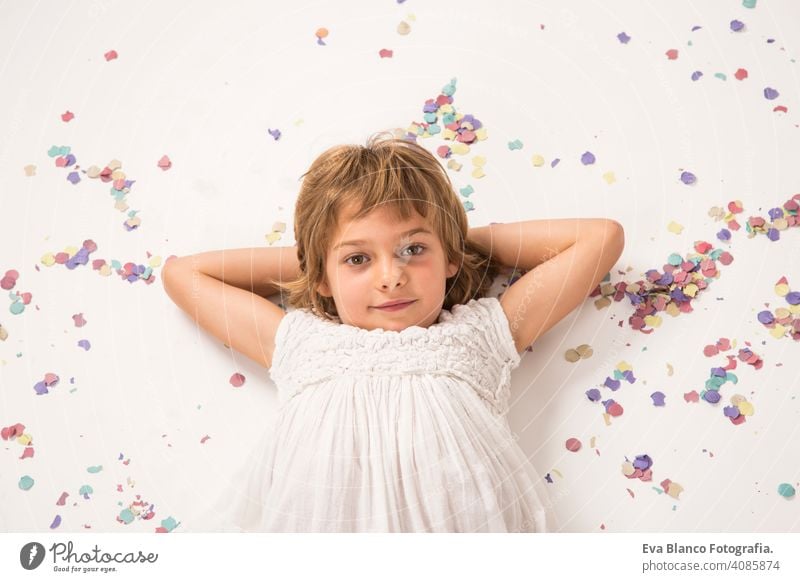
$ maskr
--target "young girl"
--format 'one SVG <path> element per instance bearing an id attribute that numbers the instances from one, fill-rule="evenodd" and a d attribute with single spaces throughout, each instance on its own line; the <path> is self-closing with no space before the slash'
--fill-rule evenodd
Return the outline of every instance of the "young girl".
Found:
<path id="1" fill-rule="evenodd" d="M 614 221 L 603 219 L 532 221 L 468 229 L 466 213 L 445 171 L 433 155 L 412 141 L 376 134 L 363 146 L 347 145 L 330 148 L 314 161 L 305 176 L 295 209 L 295 247 L 210 252 L 168 261 L 162 274 L 168 295 L 204 328 L 230 346 L 266 366 L 279 391 L 280 408 L 274 430 L 264 436 L 256 452 L 257 462 L 241 470 L 247 484 L 238 496 L 222 495 L 211 515 L 219 530 L 274 532 L 542 532 L 555 530 L 545 488 L 506 423 L 511 372 L 528 346 L 584 300 L 619 258 L 624 244 L 622 228 Z M 497 298 L 486 296 L 494 278 L 503 266 L 529 270 Z M 281 298 L 295 309 L 285 312 L 264 298 L 279 290 L 289 294 Z"/>

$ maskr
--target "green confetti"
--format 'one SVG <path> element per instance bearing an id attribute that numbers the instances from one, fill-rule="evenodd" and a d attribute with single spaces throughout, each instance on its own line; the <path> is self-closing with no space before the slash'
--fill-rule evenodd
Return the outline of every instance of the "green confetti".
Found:
<path id="1" fill-rule="evenodd" d="M 795 494 L 795 488 L 791 484 L 787 483 L 781 483 L 778 487 L 778 492 L 782 497 L 789 498 L 793 497 Z"/>
<path id="2" fill-rule="evenodd" d="M 19 481 L 19 488 L 26 491 L 31 489 L 34 484 L 34 480 L 30 476 L 26 475 L 21 477 Z"/>

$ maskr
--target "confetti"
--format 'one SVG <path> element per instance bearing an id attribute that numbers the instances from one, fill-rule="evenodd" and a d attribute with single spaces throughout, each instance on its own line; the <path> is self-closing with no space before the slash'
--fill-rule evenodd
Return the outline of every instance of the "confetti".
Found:
<path id="1" fill-rule="evenodd" d="M 21 477 L 18 483 L 19 489 L 26 491 L 32 488 L 34 484 L 34 480 L 30 476 L 26 475 Z"/>
<path id="2" fill-rule="evenodd" d="M 787 483 L 781 483 L 778 487 L 778 494 L 783 497 L 788 499 L 793 497 L 796 493 L 795 489 L 791 484 Z"/>
<path id="3" fill-rule="evenodd" d="M 769 331 L 771 336 L 778 339 L 789 336 L 796 341 L 800 341 L 800 292 L 791 291 L 786 277 L 782 276 L 775 285 L 775 294 L 783 299 L 789 307 L 777 307 L 774 311 L 762 310 L 757 315 L 757 320 Z"/>
<path id="4" fill-rule="evenodd" d="M 675 234 L 681 234 L 682 231 L 684 227 L 681 225 L 671 220 L 667 227 L 668 231 Z"/>
<path id="5" fill-rule="evenodd" d="M 272 136 L 275 141 L 279 140 L 282 134 L 280 130 L 278 129 L 269 129 L 268 127 L 268 133 Z"/>
<path id="6" fill-rule="evenodd" d="M 317 39 L 317 44 L 322 46 L 326 46 L 326 43 L 322 40 L 328 36 L 329 32 L 327 28 L 319 28 L 315 31 L 315 35 Z"/>
<path id="7" fill-rule="evenodd" d="M 380 58 L 392 58 L 393 56 L 393 51 L 388 49 L 380 49 L 379 54 Z"/>
<path id="8" fill-rule="evenodd" d="M 676 60 L 678 57 L 678 50 L 676 49 L 671 49 L 665 52 L 666 55 L 669 60 Z"/>
<path id="9" fill-rule="evenodd" d="M 582 154 L 581 159 L 581 163 L 584 165 L 591 165 L 595 163 L 596 159 L 593 153 L 588 151 L 587 151 Z"/>
<path id="10" fill-rule="evenodd" d="M 635 310 L 628 320 L 629 325 L 635 330 L 648 334 L 661 324 L 661 319 L 657 312 L 665 312 L 674 317 L 682 313 L 688 313 L 692 311 L 691 301 L 707 288 L 711 280 L 720 276 L 716 263 L 717 259 L 724 267 L 732 263 L 733 255 L 720 249 L 714 249 L 710 243 L 703 241 L 696 241 L 694 247 L 697 254 L 690 254 L 685 258 L 675 252 L 669 256 L 662 273 L 655 269 L 650 269 L 645 273 L 646 281 L 641 280 L 634 283 L 620 282 L 614 285 L 609 284 L 610 272 L 591 293 L 590 297 L 603 296 L 594 303 L 599 310 L 610 305 L 609 297 L 618 302 L 627 296 Z"/>
<path id="11" fill-rule="evenodd" d="M 62 519 L 60 515 L 57 514 L 54 518 L 49 527 L 51 529 L 55 529 L 59 527 L 61 523 Z"/>
<path id="12" fill-rule="evenodd" d="M 659 391 L 655 391 L 650 396 L 653 402 L 653 406 L 665 406 L 665 394 Z"/>
<path id="13" fill-rule="evenodd" d="M 118 52 L 114 50 L 110 50 L 104 54 L 105 60 L 108 61 L 114 60 L 118 58 Z"/>
<path id="14" fill-rule="evenodd" d="M 67 111 L 61 115 L 61 117 L 62 121 L 67 122 L 71 121 L 74 117 L 74 115 L 71 111 Z M 765 93 L 766 95 L 766 90 Z"/>
<path id="15" fill-rule="evenodd" d="M 630 462 L 626 456 L 625 459 L 625 463 L 622 464 L 622 472 L 628 479 L 639 479 L 642 481 L 650 481 L 652 478 L 652 468 L 653 461 L 648 455 L 644 454 L 645 455 L 637 455 L 633 463 Z"/>
<path id="16" fill-rule="evenodd" d="M 632 38 L 625 33 L 626 32 L 622 32 L 617 35 L 619 42 L 623 44 L 627 44 L 631 39 Z"/>
<path id="17" fill-rule="evenodd" d="M 682 171 L 680 178 L 681 182 L 687 185 L 690 185 L 695 183 L 697 179 L 693 173 L 686 171 Z"/>
<path id="18" fill-rule="evenodd" d="M 164 155 L 159 159 L 158 164 L 157 162 L 158 167 L 162 169 L 162 171 L 166 171 L 172 167 L 172 163 L 168 156 Z"/>
<path id="19" fill-rule="evenodd" d="M 243 374 L 237 372 L 232 375 L 229 380 L 230 384 L 234 387 L 240 387 L 244 385 L 246 379 Z"/>
<path id="20" fill-rule="evenodd" d="M 580 450 L 582 446 L 582 444 L 580 440 L 576 438 L 568 438 L 565 444 L 567 449 L 572 452 L 576 452 Z"/>
<path id="21" fill-rule="evenodd" d="M 748 72 L 746 69 L 740 68 L 738 68 L 734 75 L 737 80 L 743 80 L 747 78 L 748 76 Z"/>
<path id="22" fill-rule="evenodd" d="M 410 33 L 411 29 L 410 24 L 405 21 L 401 21 L 398 26 L 397 29 L 397 33 L 401 35 L 407 35 Z"/>
<path id="23" fill-rule="evenodd" d="M 739 32 L 743 30 L 744 30 L 745 26 L 744 23 L 738 20 L 732 20 L 730 23 L 730 29 L 735 32 Z"/>
<path id="24" fill-rule="evenodd" d="M 764 90 L 764 97 L 768 100 L 772 100 L 776 99 L 779 95 L 779 92 L 773 88 L 767 86 Z"/>

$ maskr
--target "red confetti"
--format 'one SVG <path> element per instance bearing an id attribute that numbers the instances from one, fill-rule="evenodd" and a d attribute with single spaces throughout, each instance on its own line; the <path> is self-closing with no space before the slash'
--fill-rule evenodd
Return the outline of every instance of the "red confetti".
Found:
<path id="1" fill-rule="evenodd" d="M 669 60 L 676 60 L 678 57 L 678 50 L 676 49 L 671 49 L 665 52 L 666 55 Z"/>
<path id="2" fill-rule="evenodd" d="M 748 73 L 746 69 L 740 68 L 734 73 L 735 79 L 742 80 L 748 77 Z"/>
<path id="3" fill-rule="evenodd" d="M 237 372 L 231 376 L 229 381 L 232 386 L 236 387 L 240 387 L 244 384 L 246 380 L 245 376 Z"/>
<path id="4" fill-rule="evenodd" d="M 61 115 L 61 117 L 62 121 L 67 122 L 68 122 L 74 118 L 74 114 L 70 111 L 66 111 L 65 113 Z"/>
<path id="5" fill-rule="evenodd" d="M 110 50 L 104 54 L 106 61 L 110 61 L 118 58 L 118 53 L 114 50 Z"/>
<path id="6" fill-rule="evenodd" d="M 393 56 L 393 51 L 388 49 L 381 49 L 379 53 L 380 57 L 383 58 L 392 58 Z"/>

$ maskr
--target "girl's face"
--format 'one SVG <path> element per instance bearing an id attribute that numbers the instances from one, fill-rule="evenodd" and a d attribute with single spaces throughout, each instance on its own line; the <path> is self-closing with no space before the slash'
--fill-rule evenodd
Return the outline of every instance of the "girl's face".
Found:
<path id="1" fill-rule="evenodd" d="M 400 223 L 384 208 L 377 208 L 361 220 L 352 221 L 353 213 L 347 209 L 343 212 L 326 259 L 325 280 L 317 289 L 321 295 L 333 298 L 339 318 L 343 323 L 369 330 L 379 328 L 398 331 L 414 325 L 426 328 L 436 322 L 443 306 L 446 279 L 455 275 L 458 269 L 456 264 L 447 262 L 442 244 L 425 219 L 415 211 L 410 220 Z M 382 304 L 396 300 L 413 301 L 408 306 L 393 310 L 378 308 Z"/>

